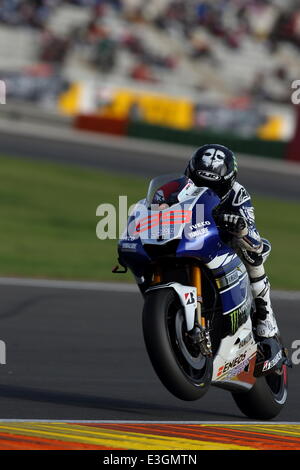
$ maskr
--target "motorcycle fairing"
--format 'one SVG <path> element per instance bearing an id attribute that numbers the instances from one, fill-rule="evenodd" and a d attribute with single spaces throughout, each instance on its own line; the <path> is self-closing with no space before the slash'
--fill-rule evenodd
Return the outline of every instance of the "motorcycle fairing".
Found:
<path id="1" fill-rule="evenodd" d="M 213 368 L 212 385 L 221 386 L 231 390 L 238 389 L 248 390 L 252 388 L 256 380 L 253 376 L 253 372 L 255 367 L 257 347 L 252 331 L 252 323 L 249 316 L 247 321 L 239 328 L 233 336 L 228 336 L 222 339 L 219 349 L 214 359 Z"/>
<path id="2" fill-rule="evenodd" d="M 187 331 L 193 330 L 195 319 L 195 311 L 197 304 L 197 290 L 195 287 L 187 286 L 174 282 L 170 283 L 153 286 L 146 290 L 146 293 L 152 290 L 166 288 L 171 288 L 175 290 L 178 296 L 182 306 L 184 308 L 186 324 Z"/>
<path id="3" fill-rule="evenodd" d="M 237 255 L 235 255 L 230 262 L 221 268 L 211 269 L 211 272 L 215 280 L 220 297 L 223 309 L 223 315 L 227 315 L 231 313 L 236 309 L 241 309 L 247 302 L 247 300 L 252 298 L 249 279 L 245 266 Z M 251 303 L 250 299 L 247 306 L 247 314 L 250 314 Z"/>
<path id="4" fill-rule="evenodd" d="M 139 202 L 143 210 L 143 216 L 136 209 L 128 219 L 128 227 L 132 224 L 138 229 L 131 231 L 127 228 L 119 244 L 119 254 L 123 264 L 127 266 L 136 277 L 142 278 L 149 265 L 154 261 L 147 252 L 147 245 L 165 245 L 171 241 L 178 240 L 175 256 L 178 258 L 193 259 L 205 265 L 210 271 L 214 279 L 221 298 L 222 310 L 224 315 L 231 315 L 234 311 L 238 319 L 237 324 L 235 318 L 234 323 L 238 326 L 245 312 L 246 305 L 246 315 L 249 315 L 251 306 L 247 300 L 250 293 L 248 276 L 242 262 L 233 249 L 223 242 L 213 216 L 213 211 L 220 201 L 219 197 L 208 188 L 202 188 L 196 197 L 188 197 L 183 201 L 173 205 L 169 208 L 157 211 L 151 211 L 148 207 L 149 202 L 145 199 Z M 191 216 L 188 222 L 181 223 L 180 219 L 170 226 L 167 236 L 163 236 L 163 225 L 156 225 L 158 238 L 148 237 L 149 230 L 153 230 L 151 218 L 156 217 L 155 222 L 160 212 L 159 220 L 163 220 L 166 214 L 177 211 L 191 211 Z M 148 216 L 150 221 L 150 228 L 148 221 Z M 230 282 L 231 278 L 235 282 Z"/>

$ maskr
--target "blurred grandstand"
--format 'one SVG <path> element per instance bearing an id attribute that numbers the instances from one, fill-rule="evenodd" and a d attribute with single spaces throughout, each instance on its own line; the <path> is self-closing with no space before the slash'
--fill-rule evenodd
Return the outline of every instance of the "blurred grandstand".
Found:
<path id="1" fill-rule="evenodd" d="M 300 6 L 298 0 L 217 0 L 213 1 L 185 0 L 0 0 L 0 74 L 7 83 L 8 98 L 33 102 L 48 107 L 58 106 L 63 113 L 90 112 L 106 108 L 115 98 L 116 90 L 127 88 L 127 94 L 118 99 L 130 102 L 126 110 L 133 119 L 149 120 L 138 101 L 128 97 L 128 90 L 184 99 L 193 104 L 193 117 L 182 121 L 177 127 L 213 128 L 219 130 L 234 129 L 240 135 L 288 140 L 293 132 L 293 114 L 290 102 L 292 81 L 300 77 Z M 78 83 L 81 87 L 81 98 L 78 97 Z"/>

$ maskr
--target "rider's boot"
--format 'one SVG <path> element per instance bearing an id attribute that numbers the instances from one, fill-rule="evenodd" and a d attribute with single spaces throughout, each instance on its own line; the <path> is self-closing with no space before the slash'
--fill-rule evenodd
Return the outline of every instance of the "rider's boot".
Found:
<path id="1" fill-rule="evenodd" d="M 273 310 L 270 297 L 270 284 L 268 279 L 265 274 L 261 279 L 251 284 L 253 296 L 255 300 L 256 310 L 256 333 L 258 337 L 267 338 L 275 337 L 279 332 L 275 316 Z"/>
<path id="2" fill-rule="evenodd" d="M 280 367 L 284 358 L 284 351 L 279 336 L 279 332 L 276 320 L 271 303 L 270 294 L 270 284 L 266 275 L 265 275 L 251 283 L 253 296 L 255 300 L 256 310 L 255 318 L 256 336 L 257 341 L 262 349 L 265 360 L 263 372 L 267 372 L 277 367 Z"/>

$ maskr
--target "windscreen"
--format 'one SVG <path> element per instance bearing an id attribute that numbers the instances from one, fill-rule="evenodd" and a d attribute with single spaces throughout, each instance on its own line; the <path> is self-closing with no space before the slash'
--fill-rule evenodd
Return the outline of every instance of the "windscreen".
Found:
<path id="1" fill-rule="evenodd" d="M 188 178 L 181 174 L 170 174 L 166 175 L 163 175 L 155 178 L 150 182 L 146 200 L 149 209 L 151 205 L 157 205 L 159 206 L 167 204 L 169 207 L 177 203 L 178 203 L 177 195 L 179 194 L 188 182 Z"/>

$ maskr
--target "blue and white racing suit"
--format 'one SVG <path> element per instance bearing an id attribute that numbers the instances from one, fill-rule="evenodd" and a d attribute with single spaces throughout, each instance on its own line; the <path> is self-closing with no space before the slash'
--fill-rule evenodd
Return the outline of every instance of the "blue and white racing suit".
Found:
<path id="1" fill-rule="evenodd" d="M 270 297 L 270 284 L 264 269 L 264 262 L 268 256 L 271 250 L 270 242 L 260 236 L 255 224 L 254 208 L 252 204 L 250 195 L 242 185 L 237 182 L 235 182 L 231 190 L 223 199 L 217 209 L 218 214 L 233 214 L 243 217 L 246 222 L 246 228 L 239 233 L 231 234 L 230 244 L 237 252 L 241 257 L 247 269 L 250 278 L 253 295 L 255 299 L 257 308 L 257 332 L 259 336 L 266 337 L 271 337 L 278 332 L 278 329 L 272 307 Z"/>

